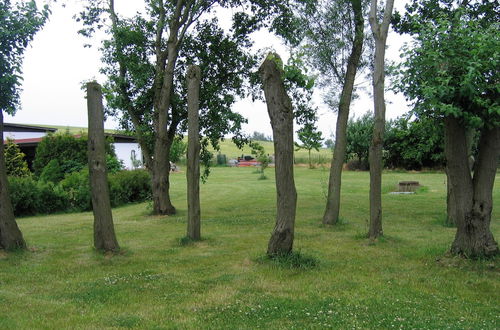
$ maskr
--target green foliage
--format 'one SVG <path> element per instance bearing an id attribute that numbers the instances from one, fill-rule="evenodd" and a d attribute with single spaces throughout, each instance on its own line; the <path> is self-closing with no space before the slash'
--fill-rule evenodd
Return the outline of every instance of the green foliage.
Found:
<path id="1" fill-rule="evenodd" d="M 432 120 L 426 119 L 416 119 L 411 121 L 404 117 L 401 117 L 395 120 L 387 122 L 384 140 L 384 163 L 386 167 L 393 168 L 403 168 L 409 170 L 419 170 L 423 167 L 432 168 L 444 166 L 444 153 L 443 128 L 441 124 Z"/>
<path id="2" fill-rule="evenodd" d="M 266 177 L 264 173 L 265 169 L 269 166 L 270 160 L 270 158 L 268 154 L 267 155 L 263 146 L 257 142 L 253 141 L 252 140 L 249 144 L 249 145 L 251 149 L 251 153 L 256 156 L 257 161 L 261 162 L 260 169 L 260 175 L 261 176 L 258 178 L 262 180 L 267 178 Z"/>
<path id="3" fill-rule="evenodd" d="M 7 137 L 7 142 L 4 146 L 4 150 L 5 162 L 7 173 L 8 176 L 14 176 L 21 177 L 28 176 L 31 174 L 28 167 L 26 160 L 24 158 L 26 154 L 22 153 L 18 145 L 14 143 L 15 142 Z"/>
<path id="4" fill-rule="evenodd" d="M 108 154 L 106 154 L 106 164 L 108 173 L 115 173 L 124 169 L 124 165 L 122 160 L 119 160 L 116 156 Z M 136 165 L 134 164 L 133 164 L 134 166 Z"/>
<path id="5" fill-rule="evenodd" d="M 218 153 L 216 157 L 216 162 L 218 166 L 223 166 L 227 165 L 227 158 L 225 154 Z"/>
<path id="6" fill-rule="evenodd" d="M 16 216 L 24 215 L 43 214 L 58 212 L 88 211 L 92 209 L 88 169 L 86 168 L 78 172 L 73 172 L 67 175 L 61 182 L 55 183 L 49 180 L 46 181 L 42 180 L 36 181 L 32 176 L 24 177 L 9 177 L 9 185 L 11 198 Z M 130 171 L 124 170 L 109 175 L 108 180 L 110 191 L 110 195 L 111 205 L 114 207 L 130 203 L 141 202 L 145 201 L 151 198 L 151 179 L 149 173 L 144 170 L 134 170 Z"/>
<path id="7" fill-rule="evenodd" d="M 307 123 L 297 131 L 298 139 L 303 143 L 301 144 L 295 143 L 297 150 L 304 149 L 308 151 L 309 159 L 309 168 L 313 168 L 311 157 L 311 150 L 314 149 L 318 152 L 322 145 L 322 132 L 317 130 L 314 123 Z"/>
<path id="8" fill-rule="evenodd" d="M 182 137 L 176 137 L 173 142 L 170 151 L 170 161 L 174 162 L 178 162 L 185 156 L 187 148 L 187 143 L 184 142 Z"/>
<path id="9" fill-rule="evenodd" d="M 60 175 L 54 172 L 54 169 L 51 169 L 51 176 L 49 181 L 56 182 L 55 179 L 59 180 L 63 178 L 65 174 L 79 171 L 88 166 L 87 149 L 88 138 L 85 134 L 78 137 L 72 135 L 68 132 L 61 134 L 50 134 L 44 137 L 37 146 L 35 158 L 33 164 L 35 175 L 40 177 L 46 166 L 51 162 L 54 164 L 50 166 L 55 167 L 55 160 L 59 166 Z M 108 166 L 109 171 L 114 171 L 121 167 L 117 159 L 110 139 L 107 139 L 105 144 Z"/>
<path id="10" fill-rule="evenodd" d="M 26 177 L 9 177 L 9 185 L 10 195 L 14 210 L 16 216 L 39 214 L 45 214 L 63 211 L 66 211 L 69 205 L 69 201 L 68 197 L 61 187 L 55 185 L 51 182 L 36 181 L 33 177 L 30 176 Z"/>
<path id="11" fill-rule="evenodd" d="M 408 7 L 408 12 L 404 17 L 398 16 L 396 28 L 402 33 L 408 33 L 414 35 L 414 42 L 404 50 L 405 61 L 401 69 L 401 79 L 399 87 L 409 99 L 415 101 L 414 113 L 420 117 L 439 118 L 446 116 L 458 117 L 466 126 L 478 128 L 485 126 L 492 128 L 500 125 L 499 83 L 500 45 L 498 14 L 500 7 L 498 1 L 489 2 L 481 1 L 437 1 L 419 0 Z"/>
<path id="12" fill-rule="evenodd" d="M 34 214 L 37 207 L 37 183 L 35 179 L 30 176 L 25 177 L 8 177 L 10 197 L 14 211 L 15 215 L 21 215 Z"/>
<path id="13" fill-rule="evenodd" d="M 267 136 L 263 133 L 255 131 L 254 131 L 250 139 L 254 141 L 272 141 L 272 137 L 271 136 Z"/>
<path id="14" fill-rule="evenodd" d="M 358 161 L 358 165 L 360 169 L 364 169 L 368 168 L 368 158 L 372 135 L 374 122 L 372 113 L 368 112 L 357 119 L 350 118 L 347 125 L 346 144 L 346 154 L 348 159 L 354 159 Z"/>
<path id="15" fill-rule="evenodd" d="M 336 1 L 310 1 L 304 5 L 297 4 L 294 12 L 301 26 L 297 37 L 300 41 L 299 45 L 303 56 L 309 67 L 313 68 L 318 77 L 319 85 L 329 91 L 324 96 L 324 101 L 333 109 L 337 109 L 346 78 L 347 66 L 356 35 L 360 33 L 364 52 L 361 57 L 361 61 L 358 65 L 359 70 L 367 68 L 371 62 L 372 40 L 369 35 L 365 36 L 362 27 L 359 31 L 355 25 L 363 26 L 363 12 L 368 7 L 369 1 L 361 0 L 338 0 Z"/>
<path id="16" fill-rule="evenodd" d="M 64 179 L 60 182 L 60 186 L 65 192 L 69 201 L 69 206 L 68 210 L 81 211 L 90 210 L 92 206 L 91 201 L 91 197 L 89 181 L 89 175 L 88 168 L 85 168 L 80 171 L 67 174 Z"/>
<path id="17" fill-rule="evenodd" d="M 151 198 L 151 178 L 148 172 L 144 170 L 134 170 L 130 171 L 126 170 L 127 171 L 122 171 L 109 175 L 109 179 L 111 204 L 113 207 L 129 203 L 142 202 Z"/>
<path id="18" fill-rule="evenodd" d="M 49 162 L 43 169 L 39 177 L 40 181 L 56 183 L 60 181 L 64 178 L 64 173 L 57 159 L 53 159 L 49 161 Z"/>
<path id="19" fill-rule="evenodd" d="M 14 114 L 19 104 L 19 92 L 22 79 L 22 63 L 24 52 L 36 33 L 44 24 L 49 14 L 49 10 L 46 5 L 42 10 L 38 9 L 35 1 L 14 1 L 13 5 L 11 0 L 5 0 L 0 3 L 0 106 L 0 111 L 5 111 L 10 114 Z"/>

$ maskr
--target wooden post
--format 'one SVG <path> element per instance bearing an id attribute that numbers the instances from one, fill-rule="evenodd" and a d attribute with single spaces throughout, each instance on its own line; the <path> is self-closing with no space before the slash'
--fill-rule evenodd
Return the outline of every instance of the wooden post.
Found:
<path id="1" fill-rule="evenodd" d="M 88 154 L 90 183 L 94 220 L 94 246 L 97 250 L 112 251 L 120 250 L 115 234 L 111 209 L 108 184 L 105 151 L 104 121 L 101 86 L 95 82 L 87 83 L 88 128 Z"/>
<path id="2" fill-rule="evenodd" d="M 188 221 L 187 228 L 187 236 L 193 240 L 201 240 L 200 199 L 200 189 L 199 185 L 200 173 L 200 156 L 199 113 L 199 95 L 201 75 L 201 71 L 198 66 L 193 65 L 188 68 L 186 77 L 187 81 L 188 119 L 188 136 L 187 159 L 187 170 L 186 174 L 187 180 Z"/>
<path id="3" fill-rule="evenodd" d="M 294 146 L 293 135 L 293 110 L 291 101 L 286 92 L 282 78 L 282 71 L 277 62 L 281 62 L 280 57 L 276 54 L 269 54 L 259 69 L 259 73 L 262 81 L 265 97 L 273 131 L 273 135 L 275 155 L 275 165 L 277 197 L 277 211 L 275 227 L 270 239 L 267 252 L 269 256 L 292 253 L 294 235 L 294 228 L 296 211 L 297 195 L 294 182 L 293 161 Z"/>

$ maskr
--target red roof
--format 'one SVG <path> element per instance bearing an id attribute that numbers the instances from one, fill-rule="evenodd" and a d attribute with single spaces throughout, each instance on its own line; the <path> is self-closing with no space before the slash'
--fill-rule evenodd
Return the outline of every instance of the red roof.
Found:
<path id="1" fill-rule="evenodd" d="M 12 140 L 14 143 L 19 144 L 38 143 L 42 140 L 42 137 L 38 137 L 40 138 L 34 138 L 18 139 Z M 8 143 L 7 142 L 7 140 L 4 140 L 4 144 Z"/>

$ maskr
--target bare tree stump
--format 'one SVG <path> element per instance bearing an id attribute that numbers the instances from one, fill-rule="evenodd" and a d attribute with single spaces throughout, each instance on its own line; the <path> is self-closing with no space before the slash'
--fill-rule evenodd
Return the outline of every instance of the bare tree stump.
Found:
<path id="1" fill-rule="evenodd" d="M 111 209 L 108 184 L 105 151 L 104 121 L 101 86 L 95 82 L 87 83 L 88 128 L 89 129 L 88 146 L 89 171 L 94 219 L 94 246 L 97 250 L 112 251 L 120 250 L 115 234 Z"/>
<path id="2" fill-rule="evenodd" d="M 295 218 L 296 214 L 297 193 L 294 182 L 293 161 L 294 146 L 293 139 L 293 108 L 289 97 L 286 92 L 282 77 L 282 70 L 277 63 L 282 61 L 277 54 L 269 54 L 259 69 L 259 73 L 262 81 L 265 97 L 273 131 L 274 148 L 276 157 L 275 162 L 276 183 L 277 195 L 277 207 L 276 224 L 268 245 L 267 255 L 272 256 L 291 253 L 293 247 Z"/>
<path id="3" fill-rule="evenodd" d="M 187 159 L 187 170 L 186 174 L 187 180 L 188 221 L 187 230 L 187 236 L 193 240 L 201 240 L 200 193 L 199 181 L 200 177 L 200 154 L 199 117 L 199 94 L 201 75 L 201 71 L 199 67 L 193 65 L 188 68 L 187 75 L 187 84 L 188 88 L 187 92 L 188 106 L 188 136 Z"/>

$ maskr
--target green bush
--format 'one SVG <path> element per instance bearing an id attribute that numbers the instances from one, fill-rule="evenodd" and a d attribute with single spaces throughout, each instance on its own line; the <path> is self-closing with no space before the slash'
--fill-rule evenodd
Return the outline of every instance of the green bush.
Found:
<path id="1" fill-rule="evenodd" d="M 11 139 L 7 137 L 7 142 L 4 146 L 4 153 L 6 169 L 8 176 L 13 176 L 22 177 L 31 175 L 27 163 L 25 159 L 25 154 L 21 152 L 19 146 Z"/>
<path id="2" fill-rule="evenodd" d="M 37 203 L 37 182 L 31 176 L 23 177 L 18 177 L 12 176 L 8 177 L 9 185 L 10 196 L 11 200 L 14 210 L 15 216 L 24 215 L 31 215 L 36 213 Z"/>
<path id="3" fill-rule="evenodd" d="M 84 134 L 80 136 L 73 136 L 68 131 L 63 134 L 50 134 L 44 137 L 37 146 L 35 158 L 33 164 L 35 175 L 40 177 L 46 166 L 48 166 L 52 161 L 56 160 L 60 167 L 60 171 L 64 174 L 80 171 L 88 165 L 87 150 L 88 137 Z M 112 139 L 106 139 L 105 145 L 107 157 L 107 161 L 110 167 L 110 173 L 120 166 L 118 159 L 116 161 L 116 155 L 112 143 Z"/>
<path id="4" fill-rule="evenodd" d="M 129 203 L 145 201 L 151 197 L 151 179 L 149 173 L 145 170 L 128 170 L 120 171 L 114 174 L 109 175 L 110 197 L 112 206 L 117 206 Z"/>
<path id="5" fill-rule="evenodd" d="M 92 205 L 91 200 L 88 169 L 84 167 L 84 169 L 78 172 L 74 172 L 66 175 L 66 177 L 60 182 L 60 186 L 63 191 L 67 194 L 69 203 L 69 210 L 78 210 L 80 211 L 91 210 Z"/>
<path id="6" fill-rule="evenodd" d="M 65 191 L 59 186 L 51 182 L 37 181 L 32 177 L 9 177 L 9 185 L 10 195 L 16 217 L 17 216 L 39 214 L 45 214 L 64 211 L 67 211 L 69 207 L 69 198 Z"/>
<path id="7" fill-rule="evenodd" d="M 36 181 L 32 176 L 24 177 L 9 177 L 9 184 L 10 194 L 14 210 L 16 216 L 39 214 L 45 214 L 57 212 L 84 211 L 92 210 L 88 168 L 78 172 L 74 172 L 66 175 L 64 179 L 58 183 L 47 181 Z M 141 202 L 147 200 L 151 197 L 151 179 L 149 173 L 145 170 L 123 170 L 108 176 L 110 191 L 110 198 L 112 207 L 123 205 L 128 203 Z"/>
<path id="8" fill-rule="evenodd" d="M 68 211 L 70 203 L 69 202 L 69 197 L 59 184 L 57 185 L 51 182 L 38 181 L 37 186 L 36 213 L 48 214 L 58 212 Z"/>
<path id="9" fill-rule="evenodd" d="M 60 181 L 64 178 L 64 173 L 57 159 L 52 159 L 43 169 L 40 175 L 39 180 L 45 182 L 51 182 L 56 183 Z"/>

